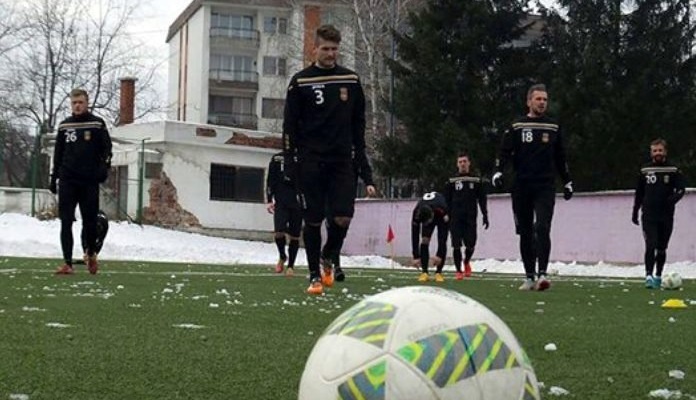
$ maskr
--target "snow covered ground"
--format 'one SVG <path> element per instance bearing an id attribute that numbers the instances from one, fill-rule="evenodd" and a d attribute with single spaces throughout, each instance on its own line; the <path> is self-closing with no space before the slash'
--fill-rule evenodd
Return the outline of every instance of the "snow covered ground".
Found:
<path id="1" fill-rule="evenodd" d="M 123 222 L 111 222 L 108 235 L 100 256 L 104 260 L 126 260 L 226 264 L 265 264 L 274 265 L 277 259 L 277 251 L 274 243 L 246 241 L 211 237 L 168 230 L 150 226 L 140 226 Z M 59 239 L 60 224 L 58 220 L 41 221 L 25 215 L 6 213 L 0 215 L 0 256 L 62 258 Z M 549 267 L 549 273 L 566 276 L 644 277 L 643 266 L 620 266 L 602 263 L 591 265 L 571 263 L 552 263 Z M 499 273 L 521 274 L 523 270 L 521 262 L 517 260 L 475 260 L 473 264 L 475 272 L 485 271 Z M 383 268 L 406 268 L 382 256 L 366 255 L 341 258 L 344 267 Z M 696 279 L 696 262 L 667 263 L 666 271 L 677 271 L 685 278 Z M 79 241 L 81 225 L 78 221 L 73 227 L 76 244 L 74 256 L 80 257 Z M 301 250 L 298 256 L 297 265 L 306 265 L 305 251 Z"/>

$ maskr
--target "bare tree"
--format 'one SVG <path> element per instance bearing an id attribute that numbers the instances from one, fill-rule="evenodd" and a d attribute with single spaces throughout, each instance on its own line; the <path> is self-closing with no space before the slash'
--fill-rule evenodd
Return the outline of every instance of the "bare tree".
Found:
<path id="1" fill-rule="evenodd" d="M 409 11 L 415 10 L 424 4 L 425 0 L 341 0 L 352 9 L 356 36 L 356 64 L 361 72 L 369 108 L 368 137 L 371 145 L 380 136 L 385 134 L 390 124 L 388 120 L 390 114 L 388 110 L 391 86 L 391 75 L 384 60 L 395 57 L 392 32 L 401 31 Z"/>
<path id="2" fill-rule="evenodd" d="M 9 51 L 13 49 L 22 43 L 18 36 L 18 34 L 24 27 L 18 16 L 15 3 L 7 2 L 2 2 L 0 5 L 0 57 L 4 56 Z"/>
<path id="3" fill-rule="evenodd" d="M 126 75 L 138 77 L 139 92 L 154 91 L 153 82 L 156 66 L 143 45 L 133 41 L 127 30 L 138 4 L 135 0 L 26 0 L 19 9 L 25 26 L 21 37 L 22 43 L 9 53 L 14 61 L 8 66 L 12 77 L 11 97 L 8 101 L 12 107 L 16 117 L 40 125 L 45 133 L 53 131 L 57 122 L 67 111 L 67 98 L 71 88 L 80 87 L 86 89 L 90 94 L 91 107 L 107 119 L 116 122 L 118 117 L 118 79 Z M 160 110 L 157 99 L 163 98 L 152 92 L 151 96 L 138 96 L 139 116 Z"/>
<path id="4" fill-rule="evenodd" d="M 25 186 L 29 183 L 31 166 L 31 155 L 34 138 L 28 134 L 28 127 L 14 126 L 0 120 L 0 151 L 2 151 L 2 156 L 0 159 L 0 186 Z"/>

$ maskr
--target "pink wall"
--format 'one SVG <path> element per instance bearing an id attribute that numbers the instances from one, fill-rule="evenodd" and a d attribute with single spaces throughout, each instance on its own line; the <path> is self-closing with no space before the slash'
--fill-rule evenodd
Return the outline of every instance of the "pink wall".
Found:
<path id="1" fill-rule="evenodd" d="M 564 201 L 561 196 L 557 197 L 552 229 L 552 244 L 551 259 L 555 261 L 573 261 L 595 263 L 601 261 L 619 263 L 642 263 L 644 245 L 641 228 L 631 224 L 633 191 L 578 194 L 570 201 Z M 394 256 L 411 257 L 410 233 L 410 217 L 415 204 L 415 200 L 359 200 L 356 205 L 356 212 L 344 246 L 344 253 L 351 255 L 375 254 L 389 256 L 392 249 L 386 243 L 388 224 L 392 225 L 396 238 L 393 245 Z M 474 258 L 519 259 L 518 238 L 515 234 L 509 195 L 495 195 L 488 198 L 490 229 L 484 231 L 479 222 L 478 240 Z M 691 188 L 677 206 L 673 233 L 668 251 L 668 262 L 696 260 L 696 192 Z M 451 257 L 451 248 L 448 240 L 448 256 Z M 431 249 L 436 246 L 432 240 Z"/>

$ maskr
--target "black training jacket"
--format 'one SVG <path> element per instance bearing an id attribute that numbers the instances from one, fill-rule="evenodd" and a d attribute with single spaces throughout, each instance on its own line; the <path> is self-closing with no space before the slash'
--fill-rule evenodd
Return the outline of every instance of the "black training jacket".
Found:
<path id="1" fill-rule="evenodd" d="M 267 202 L 271 202 L 275 199 L 275 203 L 288 207 L 295 206 L 299 207 L 297 200 L 296 191 L 294 185 L 284 172 L 285 165 L 283 153 L 281 152 L 272 156 L 271 161 L 269 162 L 267 179 L 266 184 L 266 188 Z"/>
<path id="2" fill-rule="evenodd" d="M 516 181 L 522 183 L 530 183 L 553 184 L 557 171 L 565 184 L 571 181 L 570 175 L 567 163 L 562 131 L 557 123 L 545 116 L 539 117 L 524 116 L 515 121 L 504 133 L 496 166 L 497 172 L 503 172 L 511 159 L 515 173 Z"/>
<path id="3" fill-rule="evenodd" d="M 363 91 L 357 73 L 338 65 L 330 69 L 324 69 L 311 65 L 293 76 L 288 88 L 285 106 L 283 127 L 284 149 L 289 154 L 296 155 L 301 159 L 324 161 L 341 160 L 350 160 L 353 153 L 360 166 L 365 153 L 365 100 Z"/>
<path id="4" fill-rule="evenodd" d="M 446 185 L 444 194 L 450 211 L 450 215 L 454 218 L 463 218 L 467 217 L 476 218 L 479 206 L 483 215 L 487 217 L 487 196 L 483 181 L 481 177 L 469 174 L 460 174 L 449 179 Z"/>
<path id="5" fill-rule="evenodd" d="M 83 183 L 98 183 L 106 179 L 106 175 L 109 167 L 112 149 L 112 144 L 110 136 L 103 119 L 88 112 L 84 114 L 70 116 L 59 124 L 54 151 L 53 173 L 58 179 L 76 181 Z"/>
<path id="6" fill-rule="evenodd" d="M 675 166 L 668 163 L 663 163 L 657 164 L 652 162 L 643 166 L 638 177 L 634 201 L 634 212 L 638 212 L 642 207 L 643 218 L 650 220 L 660 220 L 673 218 L 675 209 L 675 205 L 683 196 L 685 192 L 685 180 L 680 170 Z"/>

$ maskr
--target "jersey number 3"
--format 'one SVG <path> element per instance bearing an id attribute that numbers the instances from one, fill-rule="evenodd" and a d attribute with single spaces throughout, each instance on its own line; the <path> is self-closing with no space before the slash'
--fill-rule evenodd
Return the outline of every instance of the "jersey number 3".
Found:
<path id="1" fill-rule="evenodd" d="M 319 89 L 315 89 L 314 92 L 315 96 L 316 96 L 315 100 L 315 104 L 319 105 L 324 103 L 324 96 L 323 91 Z"/>

